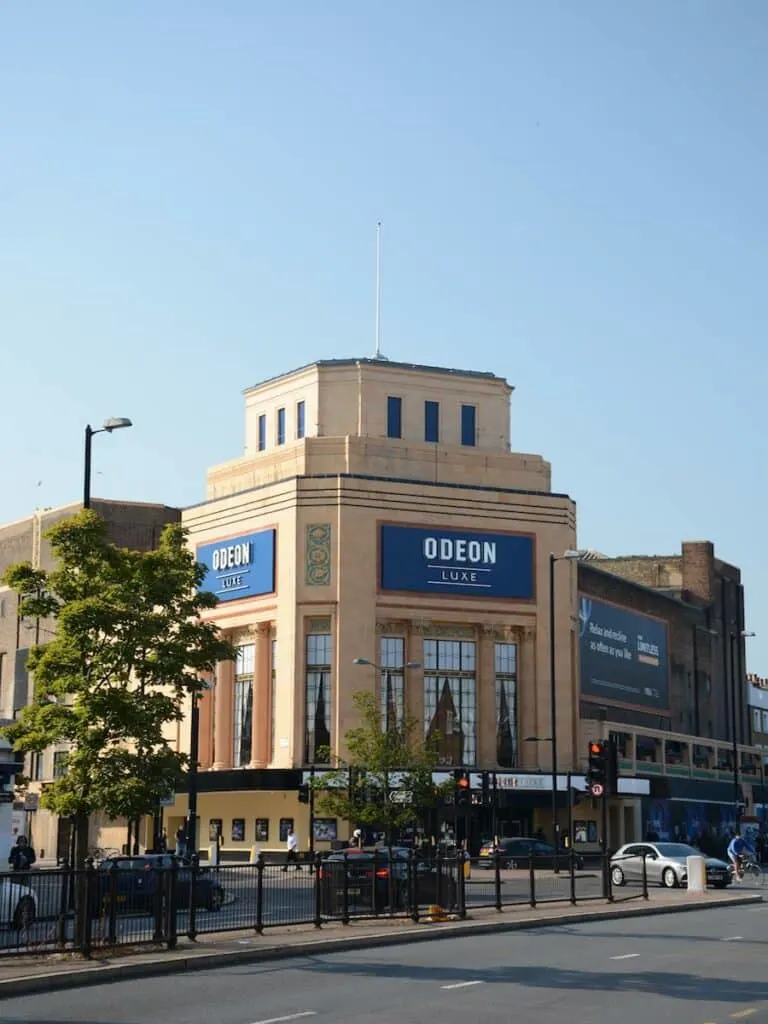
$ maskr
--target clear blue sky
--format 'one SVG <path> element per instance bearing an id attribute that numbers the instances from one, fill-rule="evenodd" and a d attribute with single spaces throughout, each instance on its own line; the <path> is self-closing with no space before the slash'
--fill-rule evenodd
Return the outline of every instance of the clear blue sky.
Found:
<path id="1" fill-rule="evenodd" d="M 765 400 L 766 354 L 768 7 L 763 0 L 496 0 L 322 0 L 133 0 L 129 3 L 22 0 L 0 10 L 0 423 L 2 431 L 0 522 L 80 497 L 82 426 L 113 414 L 133 417 L 134 430 L 96 439 L 94 491 L 107 497 L 189 504 L 203 499 L 205 468 L 243 452 L 241 387 L 316 358 L 372 355 L 375 222 L 384 222 L 383 348 L 390 358 L 495 371 L 514 383 L 512 445 L 552 460 L 555 486 L 578 500 L 580 543 L 612 554 L 675 552 L 682 539 L 713 539 L 719 555 L 742 566 L 747 587 L 750 670 L 768 673 L 768 576 Z"/>

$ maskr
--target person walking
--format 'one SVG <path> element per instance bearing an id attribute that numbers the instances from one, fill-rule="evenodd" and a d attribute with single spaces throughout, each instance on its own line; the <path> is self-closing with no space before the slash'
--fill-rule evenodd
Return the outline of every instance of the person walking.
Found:
<path id="1" fill-rule="evenodd" d="M 26 835 L 19 835 L 17 839 L 16 844 L 12 847 L 9 855 L 8 862 L 13 872 L 23 872 L 27 871 L 32 867 L 36 860 L 36 855 L 34 849 L 28 841 Z"/>
<path id="2" fill-rule="evenodd" d="M 287 871 L 289 864 L 294 864 L 297 871 L 301 871 L 301 866 L 298 861 L 298 838 L 292 827 L 288 833 L 286 843 L 287 852 L 286 863 L 282 869 L 283 872 Z"/>

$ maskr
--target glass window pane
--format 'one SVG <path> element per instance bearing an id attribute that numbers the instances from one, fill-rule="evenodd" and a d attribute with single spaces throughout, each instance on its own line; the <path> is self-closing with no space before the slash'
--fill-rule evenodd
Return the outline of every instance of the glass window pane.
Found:
<path id="1" fill-rule="evenodd" d="M 475 446 L 476 442 L 476 408 L 472 405 L 462 405 L 461 410 L 461 444 L 465 446 Z"/>
<path id="2" fill-rule="evenodd" d="M 239 646 L 237 649 L 235 672 L 237 676 L 244 675 L 252 675 L 254 671 L 254 664 L 255 646 L 251 644 Z"/>
<path id="3" fill-rule="evenodd" d="M 431 443 L 439 443 L 439 403 L 434 401 L 425 401 L 425 441 Z"/>
<path id="4" fill-rule="evenodd" d="M 433 640 L 424 640 L 424 663 L 425 669 L 435 669 L 438 667 L 437 658 L 437 642 Z"/>
<path id="5" fill-rule="evenodd" d="M 495 669 L 497 674 L 516 675 L 516 663 L 517 645 L 510 643 L 500 643 L 495 645 Z"/>
<path id="6" fill-rule="evenodd" d="M 265 450 L 266 446 L 266 415 L 263 414 L 258 417 L 258 450 L 261 451 Z"/>
<path id="7" fill-rule="evenodd" d="M 390 438 L 402 438 L 402 398 L 391 396 L 387 400 L 387 436 Z"/>
<path id="8" fill-rule="evenodd" d="M 297 405 L 297 410 L 296 435 L 299 440 L 305 437 L 305 401 L 300 401 Z"/>
<path id="9" fill-rule="evenodd" d="M 330 666 L 331 662 L 331 635 L 311 635 L 307 637 L 307 666 Z"/>
<path id="10" fill-rule="evenodd" d="M 277 412 L 277 444 L 281 445 L 285 443 L 285 428 L 286 424 L 285 417 L 285 408 L 280 408 Z"/>
<path id="11" fill-rule="evenodd" d="M 380 664 L 385 667 L 400 668 L 404 666 L 404 660 L 405 642 L 403 637 L 382 637 L 380 644 Z"/>

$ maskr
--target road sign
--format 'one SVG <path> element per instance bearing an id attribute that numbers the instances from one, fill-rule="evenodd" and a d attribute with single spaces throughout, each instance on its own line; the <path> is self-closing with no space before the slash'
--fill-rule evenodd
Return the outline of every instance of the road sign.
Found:
<path id="1" fill-rule="evenodd" d="M 413 798 L 413 792 L 406 790 L 394 790 L 390 792 L 389 797 L 390 802 L 395 803 L 407 804 L 412 802 Z"/>
<path id="2" fill-rule="evenodd" d="M 605 790 L 603 783 L 593 783 L 590 788 L 591 795 L 594 797 L 603 797 Z"/>

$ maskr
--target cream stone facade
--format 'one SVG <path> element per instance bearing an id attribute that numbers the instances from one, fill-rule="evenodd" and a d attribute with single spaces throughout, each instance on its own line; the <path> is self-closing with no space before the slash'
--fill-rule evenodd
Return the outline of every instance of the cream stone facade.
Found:
<path id="1" fill-rule="evenodd" d="M 200 843 L 206 845 L 210 821 L 222 832 L 225 849 L 246 851 L 256 840 L 265 849 L 278 848 L 290 819 L 306 848 L 309 824 L 297 794 L 304 770 L 319 764 L 317 749 L 326 743 L 343 757 L 345 733 L 356 724 L 352 694 L 367 687 L 380 694 L 383 718 L 408 712 L 424 723 L 425 733 L 439 725 L 445 768 L 550 772 L 549 560 L 576 547 L 575 505 L 567 495 L 552 493 L 550 465 L 539 456 L 512 452 L 510 434 L 511 386 L 492 374 L 362 359 L 321 361 L 245 390 L 245 456 L 209 470 L 206 501 L 182 513 L 199 560 L 210 567 L 205 586 L 217 591 L 222 601 L 211 616 L 240 649 L 237 663 L 221 665 L 200 706 Z M 571 562 L 556 563 L 555 637 L 559 770 L 566 771 L 575 763 L 578 716 L 576 574 Z M 170 834 L 186 812 L 186 798 L 181 794 L 166 816 Z M 317 849 L 335 833 L 327 823 L 316 829 Z"/>

